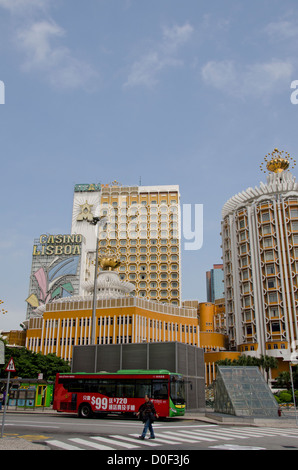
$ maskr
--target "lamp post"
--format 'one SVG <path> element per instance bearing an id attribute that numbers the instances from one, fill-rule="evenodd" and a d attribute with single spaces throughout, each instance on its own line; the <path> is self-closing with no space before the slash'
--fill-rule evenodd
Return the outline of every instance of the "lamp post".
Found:
<path id="1" fill-rule="evenodd" d="M 91 344 L 95 346 L 95 342 L 96 320 L 96 285 L 97 281 L 98 259 L 98 255 L 99 233 L 99 226 L 102 225 L 106 224 L 108 218 L 104 217 L 93 217 L 92 221 L 89 222 L 93 225 L 97 226 L 96 235 L 96 248 L 95 265 L 94 282 L 93 303 L 92 317 L 91 334 Z"/>
<path id="2" fill-rule="evenodd" d="M 291 360 L 289 364 L 290 370 L 290 374 L 292 390 L 294 406 L 295 410 L 295 415 L 296 425 L 297 427 L 297 414 L 296 403 L 295 392 L 293 379 L 292 366 L 293 365 L 297 365 L 298 363 L 297 359 L 296 361 Z"/>

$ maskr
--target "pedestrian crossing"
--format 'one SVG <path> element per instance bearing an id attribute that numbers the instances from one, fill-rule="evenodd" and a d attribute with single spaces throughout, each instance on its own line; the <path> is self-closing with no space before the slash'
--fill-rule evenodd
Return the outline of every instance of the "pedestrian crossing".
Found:
<path id="1" fill-rule="evenodd" d="M 59 450 L 87 450 L 87 449 L 112 451 L 121 450 L 140 450 L 144 449 L 148 450 L 160 447 L 165 445 L 170 446 L 174 446 L 201 443 L 208 445 L 210 442 L 210 447 L 216 448 L 216 443 L 229 448 L 229 441 L 237 439 L 241 440 L 258 438 L 263 437 L 282 437 L 297 438 L 297 446 L 298 444 L 298 428 L 279 429 L 266 427 L 262 428 L 240 427 L 226 428 L 215 425 L 207 426 L 182 426 L 174 429 L 170 427 L 160 427 L 156 429 L 156 436 L 154 440 L 147 439 L 143 440 L 138 439 L 139 434 L 131 433 L 126 435 L 118 434 L 113 434 L 102 436 L 74 437 L 60 440 L 54 439 L 50 439 L 44 442 L 52 449 Z"/>

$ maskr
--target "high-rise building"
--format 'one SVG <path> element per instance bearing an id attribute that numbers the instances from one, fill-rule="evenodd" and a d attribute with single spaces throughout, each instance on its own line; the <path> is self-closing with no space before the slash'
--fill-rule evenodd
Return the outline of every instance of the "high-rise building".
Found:
<path id="1" fill-rule="evenodd" d="M 258 356 L 262 355 L 273 356 L 280 360 L 281 367 L 283 360 L 289 361 L 297 343 L 298 338 L 297 317 L 298 295 L 298 185 L 295 178 L 289 170 L 293 160 L 288 153 L 276 149 L 265 157 L 268 174 L 266 183 L 261 183 L 259 187 L 249 188 L 228 200 L 222 209 L 222 226 L 221 230 L 223 255 L 225 295 L 225 310 L 228 334 L 231 347 L 247 354 Z"/>
<path id="2" fill-rule="evenodd" d="M 122 186 L 115 181 L 109 185 L 79 184 L 75 186 L 71 234 L 81 234 L 86 242 L 82 245 L 81 276 L 82 280 L 80 294 L 83 294 L 83 282 L 88 281 L 94 278 L 94 266 L 97 235 L 99 240 L 99 249 L 103 250 L 108 247 L 114 249 L 115 253 L 120 260 L 119 274 L 121 279 L 131 282 L 135 285 L 135 295 L 151 300 L 180 305 L 180 243 L 179 234 L 180 220 L 179 209 L 180 199 L 179 186 Z M 99 223 L 96 227 L 90 224 L 94 216 L 105 217 L 105 223 Z"/>
<path id="3" fill-rule="evenodd" d="M 215 300 L 222 299 L 224 296 L 224 287 L 223 280 L 224 282 L 223 271 L 223 264 L 214 264 L 212 269 L 206 273 L 206 284 L 207 298 L 207 302 L 215 302 Z"/>

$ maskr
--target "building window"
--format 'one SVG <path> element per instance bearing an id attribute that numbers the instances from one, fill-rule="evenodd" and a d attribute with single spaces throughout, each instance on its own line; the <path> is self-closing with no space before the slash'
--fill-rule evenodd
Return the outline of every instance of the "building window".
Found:
<path id="1" fill-rule="evenodd" d="M 275 265 L 273 264 L 268 265 L 266 267 L 266 271 L 267 275 L 274 274 L 275 274 Z"/>
<path id="2" fill-rule="evenodd" d="M 271 225 L 267 224 L 265 225 L 264 225 L 262 229 L 263 233 L 263 235 L 265 235 L 271 233 Z"/>
<path id="3" fill-rule="evenodd" d="M 269 310 L 269 314 L 270 318 L 279 317 L 279 312 L 278 307 L 270 307 Z"/>
<path id="4" fill-rule="evenodd" d="M 291 218 L 298 218 L 298 209 L 292 209 L 290 210 Z"/>
<path id="5" fill-rule="evenodd" d="M 272 237 L 266 237 L 265 239 L 264 237 L 263 243 L 265 248 L 268 247 L 272 247 L 273 245 L 273 241 Z"/>
<path id="6" fill-rule="evenodd" d="M 242 278 L 243 280 L 247 280 L 249 277 L 249 273 L 248 269 L 244 269 L 246 270 L 243 270 L 242 274 Z"/>
<path id="7" fill-rule="evenodd" d="M 277 293 L 275 292 L 271 293 L 269 295 L 269 303 L 277 303 L 278 300 Z"/>
<path id="8" fill-rule="evenodd" d="M 274 278 L 272 279 L 271 279 L 267 281 L 268 289 L 271 289 L 276 287 L 276 279 Z"/>
<path id="9" fill-rule="evenodd" d="M 243 293 L 249 293 L 250 291 L 250 284 L 247 282 L 246 281 L 243 285 Z"/>
<path id="10" fill-rule="evenodd" d="M 274 260 L 274 254 L 272 250 L 269 250 L 265 252 L 265 259 L 266 261 L 270 261 Z"/>
<path id="11" fill-rule="evenodd" d="M 280 323 L 278 322 L 272 322 L 271 329 L 272 327 L 272 331 L 273 333 L 276 332 L 280 332 Z"/>
<path id="12" fill-rule="evenodd" d="M 264 212 L 261 214 L 261 218 L 262 222 L 268 221 L 270 220 L 270 216 L 269 212 Z"/>
<path id="13" fill-rule="evenodd" d="M 242 267 L 245 266 L 249 265 L 248 264 L 248 258 L 249 257 L 245 256 L 241 259 L 241 263 Z"/>
<path id="14" fill-rule="evenodd" d="M 245 243 L 240 246 L 240 250 L 241 254 L 243 254 L 247 252 L 248 250 L 247 244 Z"/>

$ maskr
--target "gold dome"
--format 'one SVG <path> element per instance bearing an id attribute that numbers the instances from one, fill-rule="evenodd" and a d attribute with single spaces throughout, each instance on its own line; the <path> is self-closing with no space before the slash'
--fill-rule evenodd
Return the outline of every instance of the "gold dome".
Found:
<path id="1" fill-rule="evenodd" d="M 265 156 L 264 160 L 266 163 L 266 167 L 269 172 L 277 173 L 281 173 L 289 168 L 290 164 L 290 160 L 294 161 L 293 166 L 297 165 L 296 164 L 296 161 L 291 158 L 288 152 L 280 151 L 279 151 L 276 147 L 272 153 Z M 264 173 L 267 172 L 263 170 L 263 162 L 260 167 L 261 171 L 262 169 Z"/>

